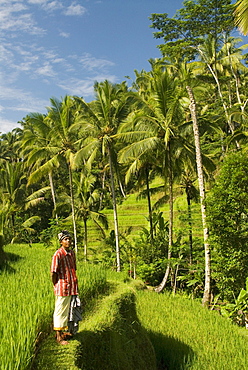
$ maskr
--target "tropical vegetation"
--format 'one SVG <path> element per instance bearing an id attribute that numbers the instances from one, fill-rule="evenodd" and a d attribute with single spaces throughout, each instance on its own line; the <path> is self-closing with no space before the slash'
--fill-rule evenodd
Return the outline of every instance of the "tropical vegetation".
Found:
<path id="1" fill-rule="evenodd" d="M 79 324 L 79 331 L 66 347 L 56 343 L 51 325 L 54 301 L 52 284 L 49 278 L 49 262 L 55 247 L 44 248 L 43 244 L 12 244 L 5 247 L 5 252 L 8 257 L 6 268 L 0 275 L 2 283 L 0 309 L 2 319 L 0 326 L 2 342 L 0 349 L 1 357 L 0 370 L 40 370 L 105 369 L 143 369 L 152 370 L 166 368 L 174 370 L 183 369 L 205 369 L 210 370 L 214 368 L 218 370 L 231 368 L 235 370 L 246 369 L 248 364 L 246 329 L 235 325 L 216 311 L 211 311 L 201 306 L 200 302 L 184 296 L 169 293 L 159 294 L 147 290 L 145 284 L 140 280 L 128 278 L 125 272 L 116 272 L 84 262 L 83 253 L 78 265 L 79 291 L 83 309 L 83 320 Z M 243 290 L 238 298 L 236 308 L 242 309 L 242 298 L 248 294 Z M 234 315 L 235 307 L 228 307 L 229 311 Z"/>
<path id="2" fill-rule="evenodd" d="M 60 100 L 52 96 L 46 113 L 32 112 L 20 121 L 20 127 L 0 136 L 0 260 L 2 269 L 7 265 L 4 244 L 20 242 L 30 245 L 40 242 L 49 247 L 56 245 L 56 235 L 61 228 L 68 228 L 73 232 L 75 249 L 80 259 L 91 263 L 103 265 L 118 272 L 125 271 L 132 278 L 139 277 L 157 292 L 168 291 L 186 294 L 194 298 L 201 298 L 204 306 L 221 308 L 225 305 L 234 304 L 242 289 L 246 289 L 247 267 L 247 214 L 248 210 L 247 143 L 247 90 L 248 76 L 246 47 L 242 39 L 233 37 L 236 22 L 246 22 L 245 1 L 241 0 L 234 6 L 230 0 L 196 0 L 183 2 L 183 7 L 170 19 L 167 14 L 151 14 L 151 27 L 155 29 L 154 36 L 163 42 L 159 47 L 162 58 L 150 60 L 150 70 L 135 71 L 135 81 L 129 86 L 128 80 L 117 84 L 106 81 L 94 83 L 95 98 L 90 103 L 77 96 L 66 96 Z M 145 199 L 146 218 L 138 225 L 140 199 Z M 125 208 L 127 223 L 120 216 L 120 210 Z M 137 215 L 131 221 L 131 207 Z"/>

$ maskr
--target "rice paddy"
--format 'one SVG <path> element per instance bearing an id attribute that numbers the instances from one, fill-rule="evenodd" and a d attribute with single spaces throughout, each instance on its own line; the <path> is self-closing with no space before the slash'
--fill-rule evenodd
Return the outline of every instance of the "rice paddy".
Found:
<path id="1" fill-rule="evenodd" d="M 50 268 L 51 258 L 54 252 L 51 248 L 47 249 L 43 246 L 38 244 L 31 247 L 27 245 L 15 245 L 4 247 L 8 257 L 7 264 L 5 270 L 1 272 L 0 276 L 1 280 L 0 303 L 0 332 L 1 336 L 0 355 L 0 370 L 26 370 L 30 368 L 33 358 L 37 341 L 40 335 L 51 331 L 52 327 L 52 317 L 54 306 L 54 296 L 52 284 L 50 277 Z M 88 266 L 82 263 L 78 265 L 78 276 L 80 283 L 79 289 L 83 296 L 92 296 L 102 289 L 106 282 L 106 275 L 104 271 L 96 267 Z"/>

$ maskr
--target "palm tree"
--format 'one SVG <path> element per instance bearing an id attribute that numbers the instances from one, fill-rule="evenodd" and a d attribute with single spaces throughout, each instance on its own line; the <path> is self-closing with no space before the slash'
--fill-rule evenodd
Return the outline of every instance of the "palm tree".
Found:
<path id="1" fill-rule="evenodd" d="M 108 227 L 108 222 L 106 217 L 103 213 L 99 212 L 100 202 L 100 191 L 95 186 L 96 181 L 96 177 L 90 173 L 81 171 L 81 173 L 74 173 L 73 180 L 76 188 L 75 195 L 75 205 L 77 218 L 82 219 L 84 228 L 84 258 L 87 262 L 88 246 L 88 228 L 87 224 L 90 219 L 96 226 L 102 233 L 105 237 L 103 226 L 106 230 Z"/>
<path id="2" fill-rule="evenodd" d="M 161 63 L 152 63 L 152 71 L 149 73 L 142 71 L 139 75 L 136 71 L 137 78 L 135 84 L 136 88 L 140 88 L 139 92 L 136 96 L 137 106 L 136 110 L 131 113 L 127 122 L 123 125 L 118 137 L 129 144 L 125 151 L 125 155 L 134 158 L 138 158 L 148 153 L 150 157 L 159 158 L 165 177 L 165 183 L 168 184 L 169 202 L 169 229 L 168 264 L 164 277 L 161 283 L 155 290 L 159 292 L 163 290 L 166 284 L 170 271 L 170 261 L 172 252 L 173 240 L 173 168 L 183 157 L 183 152 L 192 157 L 193 152 L 181 135 L 180 128 L 180 124 L 184 121 L 183 110 L 180 103 L 181 94 L 182 92 L 177 79 L 165 69 Z"/>
<path id="3" fill-rule="evenodd" d="M 1 167 L 1 180 L 4 200 L 8 202 L 8 210 L 9 220 L 11 227 L 15 227 L 15 216 L 18 210 L 23 209 L 25 201 L 26 195 L 26 177 L 24 171 L 24 162 L 13 162 L 13 163 L 6 161 Z"/>
<path id="4" fill-rule="evenodd" d="M 47 152 L 46 148 L 50 145 L 51 137 L 51 128 L 49 124 L 46 119 L 45 115 L 38 113 L 32 113 L 26 117 L 24 121 L 22 121 L 23 130 L 22 145 L 22 150 L 24 157 L 27 161 L 27 165 L 30 166 L 29 171 L 33 172 L 49 160 L 50 153 Z M 54 209 L 55 218 L 58 223 L 58 218 L 57 211 L 55 190 L 53 178 L 53 170 L 51 167 L 48 174 Z M 37 199 L 39 199 L 39 193 Z"/>
<path id="5" fill-rule="evenodd" d="M 9 132 L 0 136 L 1 141 L 0 150 L 0 160 L 2 159 L 6 160 L 10 162 L 16 162 L 21 161 L 21 153 L 20 155 L 21 149 L 21 141 L 23 133 L 22 129 L 18 128 L 16 128 Z"/>
<path id="6" fill-rule="evenodd" d="M 150 188 L 150 178 L 153 178 L 157 172 L 159 167 L 159 163 L 155 164 L 156 160 L 153 156 L 149 156 L 149 153 L 142 153 L 135 158 L 134 158 L 129 155 L 129 151 L 130 147 L 129 146 L 123 148 L 119 153 L 119 159 L 121 163 L 127 163 L 128 167 L 125 177 L 126 185 L 132 179 L 135 174 L 137 181 L 136 186 L 139 190 L 143 188 L 144 184 L 146 188 L 145 195 L 147 199 L 148 205 L 148 216 L 150 227 L 150 232 L 151 244 L 153 243 L 154 235 L 152 213 L 151 193 Z M 140 192 L 140 197 L 143 197 L 143 192 Z"/>
<path id="7" fill-rule="evenodd" d="M 80 127 L 81 120 L 79 103 L 74 97 L 66 96 L 60 101 L 55 98 L 50 98 L 51 105 L 48 109 L 48 113 L 45 120 L 50 130 L 49 143 L 45 142 L 43 146 L 36 147 L 29 153 L 29 161 L 32 163 L 42 158 L 46 161 L 38 169 L 31 173 L 29 180 L 29 185 L 37 181 L 45 174 L 49 173 L 54 168 L 59 167 L 62 163 L 66 164 L 68 170 L 71 204 L 73 228 L 75 248 L 77 253 L 77 232 L 75 218 L 75 212 L 73 190 L 72 171 L 74 156 L 80 145 L 80 141 L 78 138 L 78 131 Z M 64 182 L 66 186 L 68 183 L 67 178 Z"/>
<path id="8" fill-rule="evenodd" d="M 193 125 L 195 143 L 196 151 L 196 160 L 198 177 L 199 185 L 200 196 L 201 208 L 202 220 L 204 241 L 205 257 L 205 278 L 204 293 L 202 302 L 204 306 L 208 306 L 210 302 L 211 286 L 211 252 L 209 242 L 209 233 L 207 224 L 206 219 L 205 191 L 204 177 L 203 170 L 200 140 L 199 130 L 197 117 L 196 104 L 192 88 L 189 86 L 187 86 L 187 90 L 189 95 L 190 101 L 190 106 L 189 106 L 191 114 Z"/>
<path id="9" fill-rule="evenodd" d="M 116 254 L 117 271 L 121 271 L 119 240 L 119 232 L 116 195 L 115 186 L 115 176 L 120 186 L 119 170 L 116 151 L 115 138 L 120 123 L 125 119 L 129 112 L 128 108 L 129 106 L 127 98 L 127 87 L 125 83 L 115 85 L 107 81 L 95 84 L 96 100 L 88 104 L 83 99 L 79 99 L 82 105 L 84 120 L 80 133 L 85 138 L 83 148 L 78 151 L 75 159 L 75 163 L 81 163 L 82 159 L 93 160 L 98 155 L 107 160 L 110 177 L 110 184 L 112 196 L 114 219 Z"/>
<path id="10" fill-rule="evenodd" d="M 240 0 L 235 3 L 235 8 L 234 12 L 235 18 L 235 24 L 244 35 L 247 35 L 248 31 L 248 0 Z"/>
<path id="11" fill-rule="evenodd" d="M 197 115 L 196 107 L 196 103 L 191 85 L 195 84 L 196 82 L 192 75 L 191 66 L 185 64 L 176 71 L 176 76 L 180 77 L 181 85 L 185 86 L 188 95 L 189 101 L 189 108 L 193 125 L 194 140 L 195 150 L 195 155 L 199 187 L 200 198 L 202 219 L 203 231 L 204 244 L 205 256 L 205 278 L 204 293 L 202 303 L 206 307 L 210 302 L 210 289 L 211 267 L 211 257 L 209 241 L 208 236 L 208 229 L 206 221 L 205 191 L 204 177 L 203 164 L 203 156 L 201 150 L 199 129 Z M 212 161 L 209 161 L 210 165 L 214 168 Z"/>
<path id="12" fill-rule="evenodd" d="M 192 218 L 191 203 L 193 199 L 196 200 L 198 199 L 199 195 L 198 189 L 195 187 L 194 182 L 195 182 L 197 178 L 193 175 L 190 169 L 185 168 L 185 170 L 181 173 L 180 188 L 184 190 L 186 194 L 187 204 L 188 219 L 189 231 L 189 262 L 191 266 L 193 259 L 193 242 L 192 223 Z"/>
<path id="13" fill-rule="evenodd" d="M 233 110 L 243 113 L 247 102 L 246 96 L 239 91 L 247 69 L 242 62 L 243 56 L 242 51 L 248 46 L 237 47 L 237 44 L 242 40 L 231 37 L 225 38 L 216 42 L 216 40 L 213 36 L 209 36 L 205 41 L 205 43 L 197 49 L 201 58 L 201 61 L 193 63 L 199 67 L 200 67 L 197 74 L 200 79 L 204 79 L 212 84 L 212 86 L 216 85 L 218 95 L 225 117 L 225 122 L 227 125 L 228 131 L 232 136 L 237 128 L 233 118 Z M 236 148 L 240 149 L 239 143 L 236 141 Z M 224 136 L 226 129 L 224 124 L 223 135 Z M 234 90 L 236 94 L 232 94 Z M 214 91 L 212 96 L 215 96 Z M 213 81 L 216 83 L 213 85 Z"/>

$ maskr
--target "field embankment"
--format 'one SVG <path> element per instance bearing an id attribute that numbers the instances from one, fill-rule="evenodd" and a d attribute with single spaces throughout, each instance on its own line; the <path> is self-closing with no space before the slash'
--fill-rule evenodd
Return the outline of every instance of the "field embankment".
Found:
<path id="1" fill-rule="evenodd" d="M 80 328 L 74 339 L 66 346 L 61 346 L 56 343 L 52 333 L 42 344 L 38 355 L 34 363 L 35 370 L 50 370 L 52 365 L 52 370 L 70 370 L 74 369 L 95 370 L 99 369 L 103 370 L 112 369 L 124 370 L 128 369 L 133 370 L 156 370 L 156 361 L 154 349 L 148 337 L 137 318 L 135 302 L 135 290 L 126 284 L 122 283 L 115 283 L 112 287 L 108 295 L 100 297 L 94 303 L 90 302 L 86 306 L 86 310 L 84 314 L 84 320 L 80 324 Z"/>
<path id="2" fill-rule="evenodd" d="M 1 280 L 2 284 L 0 306 L 1 319 L 0 326 L 1 337 L 0 356 L 0 370 L 43 370 L 47 369 L 72 370 L 82 369 L 89 370 L 140 370 L 187 370 L 241 370 L 248 369 L 248 355 L 247 351 L 248 335 L 246 330 L 235 325 L 215 312 L 203 308 L 199 302 L 183 297 L 156 293 L 135 288 L 135 281 L 124 282 L 123 273 L 108 273 L 99 267 L 83 263 L 79 263 L 78 270 L 81 297 L 85 308 L 80 330 L 68 346 L 61 346 L 56 343 L 52 329 L 52 317 L 54 300 L 49 271 L 52 251 L 40 245 L 29 246 L 19 245 L 5 247 L 8 258 L 6 270 L 1 272 Z"/>

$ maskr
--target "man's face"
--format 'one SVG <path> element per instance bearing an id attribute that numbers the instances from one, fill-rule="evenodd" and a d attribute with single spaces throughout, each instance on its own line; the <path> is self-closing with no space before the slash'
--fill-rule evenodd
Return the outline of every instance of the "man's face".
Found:
<path id="1" fill-rule="evenodd" d="M 67 250 L 68 249 L 70 248 L 71 244 L 71 238 L 69 237 L 64 237 L 66 238 L 62 239 L 61 244 L 62 247 Z"/>

